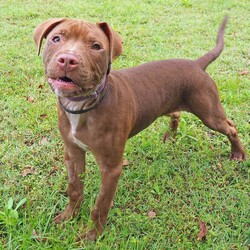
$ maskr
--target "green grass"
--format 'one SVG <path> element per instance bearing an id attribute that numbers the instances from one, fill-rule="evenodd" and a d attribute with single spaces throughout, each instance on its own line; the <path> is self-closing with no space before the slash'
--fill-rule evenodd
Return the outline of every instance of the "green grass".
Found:
<path id="1" fill-rule="evenodd" d="M 75 17 L 95 22 L 106 21 L 124 38 L 124 54 L 114 62 L 113 67 L 117 69 L 137 65 L 144 62 L 175 57 L 197 58 L 214 46 L 218 26 L 224 15 L 228 14 L 230 18 L 225 37 L 225 49 L 220 58 L 209 67 L 208 71 L 217 83 L 223 105 L 229 118 L 234 120 L 243 143 L 249 152 L 250 133 L 249 112 L 250 92 L 249 75 L 239 75 L 244 70 L 249 70 L 249 1 L 225 0 L 201 1 L 195 0 L 117 1 L 72 1 L 39 1 L 31 0 L 27 1 L 1 0 L 0 5 L 0 121 L 0 249 L 76 249 L 80 246 L 75 243 L 75 237 L 82 227 L 89 222 L 89 212 L 98 193 L 100 181 L 99 171 L 93 157 L 89 154 L 85 182 L 85 201 L 77 218 L 61 226 L 53 225 L 52 218 L 68 203 L 64 193 L 67 183 L 66 172 L 63 161 L 63 146 L 57 127 L 56 99 L 44 79 L 42 60 L 37 54 L 32 35 L 34 28 L 45 19 L 52 17 Z M 161 118 L 140 134 L 128 141 L 124 158 L 129 159 L 129 166 L 125 167 L 103 236 L 95 243 L 82 243 L 81 247 L 87 249 L 247 249 L 250 243 L 249 178 L 249 160 L 243 163 L 232 162 L 228 160 L 230 148 L 226 138 L 205 128 L 198 119 L 190 114 L 183 114 L 176 141 L 162 144 L 161 138 L 167 128 L 167 118 Z M 199 220 L 207 223 L 207 238 L 202 242 L 196 240 Z M 14 211 L 19 201 L 26 198 L 26 203 Z M 148 211 L 156 212 L 156 218 L 148 219 Z M 13 207 L 7 204 L 11 197 L 14 201 Z M 25 175 L 27 168 L 31 172 Z"/>

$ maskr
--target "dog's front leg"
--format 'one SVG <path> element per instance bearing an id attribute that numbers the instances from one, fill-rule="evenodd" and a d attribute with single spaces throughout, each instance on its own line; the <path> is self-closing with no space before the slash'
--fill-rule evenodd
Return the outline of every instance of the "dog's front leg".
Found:
<path id="1" fill-rule="evenodd" d="M 100 192 L 93 208 L 91 212 L 91 221 L 93 222 L 92 229 L 82 234 L 78 240 L 84 239 L 93 240 L 97 240 L 98 236 L 102 234 L 104 227 L 106 223 L 108 214 L 112 205 L 113 199 L 117 186 L 119 178 L 122 172 L 122 153 L 119 157 L 110 155 L 107 160 L 103 161 L 104 160 L 98 160 L 98 157 L 96 157 L 98 164 L 100 168 L 101 176 L 101 183 Z"/>
<path id="2" fill-rule="evenodd" d="M 64 211 L 57 216 L 55 217 L 54 221 L 56 224 L 69 219 L 72 217 L 76 216 L 79 210 L 81 204 L 83 200 L 83 181 L 81 180 L 82 176 L 81 175 L 85 170 L 85 151 L 84 151 L 80 148 L 76 146 L 71 146 L 67 148 L 65 145 L 65 151 L 64 156 L 68 174 L 68 188 L 67 192 L 69 197 L 69 202 L 67 206 Z"/>

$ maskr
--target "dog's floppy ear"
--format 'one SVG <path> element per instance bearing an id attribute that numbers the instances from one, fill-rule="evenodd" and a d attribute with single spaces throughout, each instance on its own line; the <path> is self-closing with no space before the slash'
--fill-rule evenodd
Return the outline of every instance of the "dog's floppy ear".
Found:
<path id="1" fill-rule="evenodd" d="M 123 51 L 122 44 L 122 40 L 118 33 L 113 30 L 106 22 L 100 22 L 96 24 L 103 30 L 103 31 L 107 37 L 109 41 L 110 57 L 111 62 L 113 62 L 117 57 L 121 55 Z"/>
<path id="2" fill-rule="evenodd" d="M 63 21 L 66 20 L 63 18 L 51 18 L 42 23 L 35 29 L 34 34 L 34 39 L 37 46 L 38 52 L 38 56 L 40 53 L 41 47 L 43 39 L 46 38 L 46 37 L 51 30 Z"/>

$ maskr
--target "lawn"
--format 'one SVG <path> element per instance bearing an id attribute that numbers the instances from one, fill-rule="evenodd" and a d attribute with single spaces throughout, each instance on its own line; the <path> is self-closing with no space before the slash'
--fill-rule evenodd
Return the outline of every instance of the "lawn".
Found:
<path id="1" fill-rule="evenodd" d="M 202 55 L 214 46 L 218 27 L 224 15 L 228 14 L 230 18 L 225 36 L 225 47 L 221 56 L 207 70 L 217 83 L 221 100 L 228 117 L 234 121 L 238 129 L 240 137 L 249 154 L 250 136 L 250 85 L 249 72 L 250 58 L 249 15 L 250 3 L 246 0 L 213 0 L 209 1 L 187 0 L 107 1 L 91 0 L 87 1 L 33 0 L 26 1 L 0 0 L 0 121 L 0 249 L 149 249 L 248 249 L 250 243 L 249 160 L 242 163 L 229 161 L 230 145 L 225 137 L 206 128 L 195 116 L 183 112 L 176 139 L 163 144 L 162 137 L 168 126 L 168 118 L 162 117 L 141 133 L 128 141 L 124 157 L 127 163 L 124 169 L 104 233 L 96 242 L 82 242 L 77 245 L 74 239 L 85 224 L 89 224 L 89 214 L 99 190 L 100 178 L 98 167 L 92 155 L 87 153 L 87 170 L 85 176 L 85 200 L 78 217 L 60 226 L 53 225 L 53 217 L 64 208 L 67 203 L 65 192 L 67 185 L 67 175 L 63 160 L 63 145 L 57 127 L 57 117 L 56 98 L 45 81 L 43 73 L 42 58 L 38 57 L 32 34 L 36 26 L 49 17 L 70 17 L 79 18 L 94 22 L 106 21 L 123 37 L 124 53 L 112 65 L 113 70 L 137 65 L 145 62 L 176 57 L 194 59 Z M 197 239 L 200 221 L 206 224 L 206 237 L 202 240 Z"/>

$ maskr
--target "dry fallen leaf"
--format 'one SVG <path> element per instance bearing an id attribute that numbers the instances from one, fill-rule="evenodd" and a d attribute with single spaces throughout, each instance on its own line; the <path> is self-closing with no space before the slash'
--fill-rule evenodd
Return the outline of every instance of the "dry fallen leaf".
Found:
<path id="1" fill-rule="evenodd" d="M 33 139 L 31 140 L 25 140 L 24 143 L 26 146 L 32 146 L 33 145 L 35 141 Z"/>
<path id="2" fill-rule="evenodd" d="M 43 137 L 40 142 L 40 145 L 42 145 L 48 142 L 48 139 L 45 137 Z"/>
<path id="3" fill-rule="evenodd" d="M 32 235 L 37 241 L 42 242 L 48 241 L 47 240 L 47 238 L 46 237 L 42 237 L 38 235 L 35 229 L 32 231 Z"/>
<path id="4" fill-rule="evenodd" d="M 34 174 L 36 171 L 36 169 L 31 167 L 26 167 L 21 173 L 22 176 L 24 177 L 28 175 L 29 174 Z"/>
<path id="5" fill-rule="evenodd" d="M 249 71 L 248 70 L 244 70 L 240 72 L 239 71 L 239 75 L 248 75 L 249 73 Z"/>
<path id="6" fill-rule="evenodd" d="M 26 97 L 26 99 L 28 102 L 33 103 L 35 99 L 35 98 L 31 96 L 27 96 L 29 97 Z"/>
<path id="7" fill-rule="evenodd" d="M 52 175 L 58 170 L 58 167 L 56 166 L 54 166 L 52 170 L 51 170 L 49 175 L 51 176 Z"/>
<path id="8" fill-rule="evenodd" d="M 40 118 L 44 119 L 47 118 L 48 115 L 46 114 L 42 114 L 41 113 Z"/>
<path id="9" fill-rule="evenodd" d="M 128 166 L 129 164 L 129 163 L 128 159 L 124 159 L 123 162 L 123 166 Z"/>
<path id="10" fill-rule="evenodd" d="M 197 236 L 197 240 L 202 241 L 206 239 L 206 232 L 207 234 L 206 223 L 204 222 L 199 222 L 199 232 Z"/>
<path id="11" fill-rule="evenodd" d="M 157 214 L 155 214 L 157 213 L 153 211 L 149 211 L 148 214 L 148 218 L 151 219 L 155 218 Z"/>

